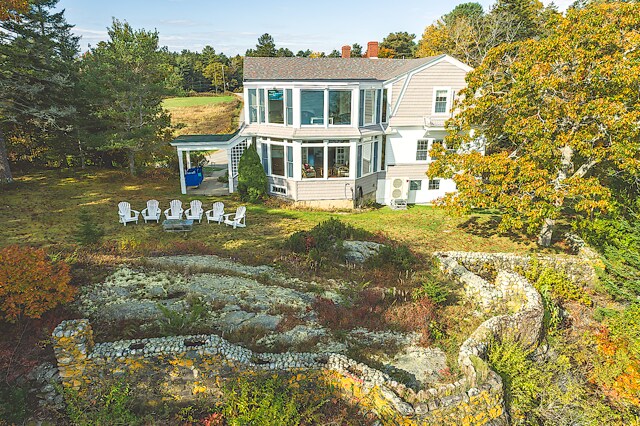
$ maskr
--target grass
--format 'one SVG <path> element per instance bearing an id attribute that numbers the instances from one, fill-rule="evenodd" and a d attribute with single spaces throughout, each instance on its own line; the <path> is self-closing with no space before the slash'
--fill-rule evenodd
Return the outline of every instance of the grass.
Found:
<path id="1" fill-rule="evenodd" d="M 167 208 L 170 200 L 176 198 L 186 204 L 193 199 L 200 199 L 208 210 L 214 201 L 224 201 L 226 212 L 231 212 L 242 203 L 234 196 L 212 197 L 180 195 L 178 176 L 148 178 L 132 177 L 121 171 L 95 169 L 86 171 L 54 170 L 17 176 L 14 186 L 0 188 L 0 246 L 11 244 L 28 244 L 45 247 L 51 250 L 68 250 L 74 248 L 79 211 L 85 209 L 105 232 L 103 243 L 117 252 L 144 254 L 149 251 L 170 249 L 178 244 L 186 251 L 203 251 L 236 257 L 253 264 L 270 263 L 285 253 L 282 247 L 286 237 L 296 231 L 308 229 L 331 217 L 339 217 L 342 221 L 406 244 L 418 254 L 427 254 L 436 250 L 465 250 L 499 252 L 527 252 L 537 249 L 533 241 L 513 239 L 491 231 L 495 216 L 481 213 L 468 217 L 455 217 L 436 207 L 416 206 L 404 211 L 393 211 L 386 207 L 357 213 L 341 213 L 322 211 L 290 209 L 278 203 L 263 205 L 248 205 L 247 228 L 235 230 L 226 226 L 195 224 L 193 232 L 186 234 L 165 233 L 158 225 L 142 223 L 125 227 L 117 222 L 117 203 L 128 200 L 136 210 L 143 210 L 148 199 L 158 199 L 162 208 Z"/>
<path id="2" fill-rule="evenodd" d="M 189 134 L 207 134 L 232 133 L 237 127 L 238 118 L 242 104 L 239 98 L 234 96 L 218 96 L 216 97 L 194 97 L 172 98 L 166 99 L 163 104 L 166 109 L 170 112 L 172 125 L 180 127 L 175 131 L 175 136 Z"/>
<path id="3" fill-rule="evenodd" d="M 163 101 L 163 107 L 170 110 L 176 108 L 200 106 L 213 105 L 221 103 L 230 102 L 239 99 L 235 96 L 201 96 L 199 97 L 180 97 L 168 98 Z"/>

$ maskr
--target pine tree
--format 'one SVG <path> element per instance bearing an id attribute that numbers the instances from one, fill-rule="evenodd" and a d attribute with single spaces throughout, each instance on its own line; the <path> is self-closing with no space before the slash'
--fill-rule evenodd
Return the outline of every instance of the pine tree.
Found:
<path id="1" fill-rule="evenodd" d="M 83 61 L 83 84 L 92 99 L 92 109 L 94 118 L 105 123 L 104 142 L 98 149 L 123 151 L 127 155 L 130 173 L 135 175 L 135 158 L 137 153 L 142 152 L 151 153 L 170 137 L 170 117 L 162 107 L 162 100 L 167 91 L 165 84 L 169 71 L 159 48 L 157 31 L 134 30 L 129 24 L 114 19 L 112 27 L 108 30 L 110 41 L 100 43 L 86 55 Z"/>
<path id="2" fill-rule="evenodd" d="M 255 49 L 248 49 L 245 56 L 262 57 L 276 57 L 277 53 L 275 42 L 272 36 L 266 33 L 258 38 L 258 42 Z"/>
<path id="3" fill-rule="evenodd" d="M 64 12 L 52 13 L 59 0 L 35 0 L 30 3 L 30 9 L 14 18 L 0 22 L 0 99 L 0 182 L 8 182 L 12 180 L 4 136 L 17 134 L 30 137 L 38 142 L 37 148 L 40 153 L 44 147 L 62 157 L 68 150 L 68 134 L 72 131 L 76 113 L 75 97 L 69 95 L 75 86 L 77 75 L 75 56 L 78 50 L 78 38 L 71 34 L 71 27 L 64 18 Z"/>
<path id="4" fill-rule="evenodd" d="M 268 181 L 255 146 L 254 144 L 248 147 L 243 153 L 238 164 L 238 191 L 242 199 L 246 201 L 257 202 L 263 199 L 267 194 Z"/>

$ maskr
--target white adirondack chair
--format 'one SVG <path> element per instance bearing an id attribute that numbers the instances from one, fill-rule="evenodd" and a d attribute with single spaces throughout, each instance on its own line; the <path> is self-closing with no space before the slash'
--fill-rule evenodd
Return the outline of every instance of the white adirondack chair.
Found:
<path id="1" fill-rule="evenodd" d="M 133 222 L 137 223 L 140 212 L 135 210 L 131 209 L 130 203 L 126 202 L 121 202 L 118 204 L 118 208 L 119 222 L 122 223 L 125 227 L 128 222 Z"/>
<path id="2" fill-rule="evenodd" d="M 206 211 L 206 215 L 208 223 L 214 221 L 220 224 L 224 219 L 224 204 L 221 202 L 217 202 L 213 204 L 213 209 Z"/>
<path id="3" fill-rule="evenodd" d="M 185 215 L 186 219 L 198 220 L 200 223 L 203 215 L 202 202 L 199 200 L 193 200 L 190 204 L 190 208 L 185 211 Z"/>
<path id="4" fill-rule="evenodd" d="M 234 230 L 237 227 L 246 227 L 245 219 L 246 217 L 246 206 L 240 206 L 235 213 L 224 214 L 224 223 L 229 226 L 233 226 Z"/>
<path id="5" fill-rule="evenodd" d="M 161 214 L 161 210 L 159 207 L 159 202 L 154 199 L 147 201 L 147 208 L 143 209 L 141 213 L 146 224 L 149 221 L 154 221 L 159 222 Z"/>
<path id="6" fill-rule="evenodd" d="M 165 210 L 164 213 L 167 220 L 176 219 L 182 219 L 183 210 L 182 206 L 182 202 L 179 200 L 172 200 L 170 203 L 170 208 Z"/>

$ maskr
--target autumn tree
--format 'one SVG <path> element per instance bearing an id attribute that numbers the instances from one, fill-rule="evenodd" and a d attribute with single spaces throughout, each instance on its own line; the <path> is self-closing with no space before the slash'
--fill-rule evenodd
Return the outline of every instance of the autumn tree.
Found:
<path id="1" fill-rule="evenodd" d="M 570 10 L 548 37 L 539 40 L 531 39 L 501 46 L 492 50 L 482 64 L 468 75 L 468 87 L 461 93 L 460 112 L 450 123 L 451 133 L 446 141 L 454 147 L 478 142 L 477 135 L 483 135 L 486 155 L 475 152 L 458 155 L 445 155 L 442 147 L 436 146 L 433 153 L 438 159 L 429 170 L 429 175 L 454 178 L 459 192 L 447 195 L 445 203 L 464 211 L 474 207 L 499 209 L 503 212 L 500 230 L 524 230 L 538 235 L 539 245 L 550 245 L 556 221 L 588 221 L 611 209 L 611 190 L 607 183 L 609 175 L 625 175 L 637 181 L 640 176 L 640 100 L 638 93 L 640 81 L 640 4 L 615 2 L 590 5 L 581 10 Z"/>
<path id="2" fill-rule="evenodd" d="M 17 18 L 18 14 L 22 13 L 26 13 L 29 9 L 29 4 L 28 0 L 0 0 L 0 21 L 4 21 Z"/>
<path id="3" fill-rule="evenodd" d="M 170 117 L 162 107 L 162 100 L 167 91 L 165 81 L 168 72 L 158 45 L 158 35 L 156 31 L 135 30 L 127 23 L 114 19 L 112 26 L 108 29 L 109 41 L 101 42 L 84 57 L 82 71 L 82 83 L 86 92 L 92 94 L 89 98 L 95 120 L 102 120 L 107 126 L 102 135 L 102 144 L 96 149 L 124 151 L 127 155 L 130 173 L 135 175 L 135 157 L 138 152 L 153 152 L 170 137 Z"/>
<path id="4" fill-rule="evenodd" d="M 28 318 L 40 318 L 42 314 L 63 303 L 71 302 L 75 294 L 75 288 L 69 284 L 71 279 L 68 265 L 63 262 L 53 263 L 47 256 L 44 250 L 28 247 L 23 247 L 14 245 L 0 249 L 0 304 L 0 315 L 5 321 L 16 322 Z"/>
<path id="5" fill-rule="evenodd" d="M 387 37 L 385 37 L 380 45 L 380 49 L 379 56 L 382 58 L 412 58 L 416 47 L 415 38 L 415 34 L 410 34 L 407 32 L 398 32 L 394 33 L 390 33 Z"/>

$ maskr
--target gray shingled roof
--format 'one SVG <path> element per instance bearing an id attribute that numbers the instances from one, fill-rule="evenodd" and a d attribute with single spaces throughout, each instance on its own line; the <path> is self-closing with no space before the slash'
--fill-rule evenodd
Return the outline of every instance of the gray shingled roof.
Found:
<path id="1" fill-rule="evenodd" d="M 266 57 L 245 57 L 244 64 L 244 81 L 267 80 L 370 80 L 385 81 L 410 71 L 443 56 L 440 55 L 416 59 L 396 59 L 340 58 Z"/>

